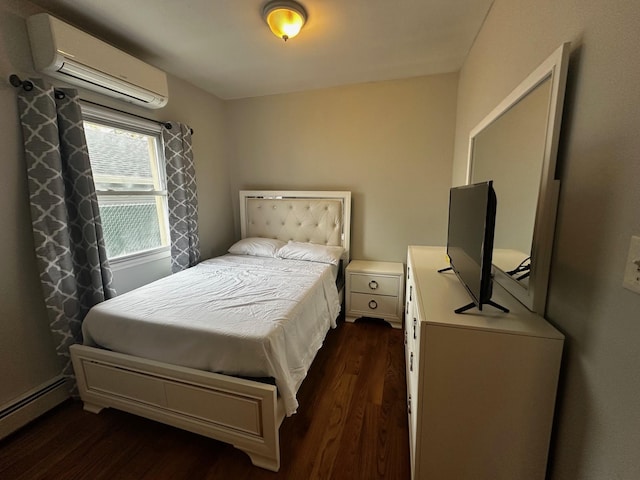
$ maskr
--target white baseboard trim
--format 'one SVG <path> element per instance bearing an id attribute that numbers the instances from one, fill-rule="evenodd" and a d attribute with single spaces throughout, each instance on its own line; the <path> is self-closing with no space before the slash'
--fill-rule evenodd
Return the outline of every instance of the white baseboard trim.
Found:
<path id="1" fill-rule="evenodd" d="M 69 397 L 69 391 L 66 379 L 60 375 L 50 380 L 4 405 L 0 406 L 0 439 L 7 436 L 65 400 Z"/>

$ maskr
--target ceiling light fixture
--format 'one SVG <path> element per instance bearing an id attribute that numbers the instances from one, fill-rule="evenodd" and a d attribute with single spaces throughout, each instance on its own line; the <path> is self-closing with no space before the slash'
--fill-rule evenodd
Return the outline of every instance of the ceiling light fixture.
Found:
<path id="1" fill-rule="evenodd" d="M 285 42 L 290 38 L 295 37 L 299 32 L 306 21 L 307 17 L 305 9 L 298 3 L 292 0 L 275 0 L 267 3 L 263 10 L 263 18 L 269 26 L 271 30 L 278 38 L 282 38 Z"/>

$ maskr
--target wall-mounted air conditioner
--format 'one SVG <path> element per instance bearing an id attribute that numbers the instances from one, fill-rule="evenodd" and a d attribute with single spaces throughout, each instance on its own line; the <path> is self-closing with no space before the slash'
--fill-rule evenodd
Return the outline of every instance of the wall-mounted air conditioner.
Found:
<path id="1" fill-rule="evenodd" d="M 149 108 L 160 108 L 166 105 L 168 98 L 168 90 L 166 74 L 160 70 L 46 13 L 30 16 L 27 22 L 33 58 L 36 70 L 78 86 Z"/>

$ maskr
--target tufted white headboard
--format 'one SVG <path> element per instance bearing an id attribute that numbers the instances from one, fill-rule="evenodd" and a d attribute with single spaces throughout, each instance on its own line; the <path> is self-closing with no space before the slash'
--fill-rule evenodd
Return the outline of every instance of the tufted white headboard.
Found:
<path id="1" fill-rule="evenodd" d="M 351 192 L 336 191 L 240 191 L 240 206 L 241 238 L 255 237 L 275 238 L 285 241 L 291 240 L 326 245 L 341 245 L 345 250 L 345 257 L 348 262 L 350 246 Z"/>

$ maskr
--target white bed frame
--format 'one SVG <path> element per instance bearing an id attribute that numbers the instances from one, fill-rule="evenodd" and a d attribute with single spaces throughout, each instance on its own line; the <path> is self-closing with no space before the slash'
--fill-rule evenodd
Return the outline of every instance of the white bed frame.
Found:
<path id="1" fill-rule="evenodd" d="M 248 454 L 254 465 L 277 472 L 280 466 L 279 428 L 284 417 L 284 408 L 275 386 L 254 381 L 172 365 L 83 345 L 73 345 L 70 349 L 79 391 L 85 410 L 98 414 L 104 408 L 111 407 L 210 437 L 231 444 Z M 351 212 L 351 192 L 275 191 L 240 191 L 241 237 L 259 236 L 332 245 L 340 245 L 345 248 L 344 263 L 345 268 L 349 260 Z"/>

